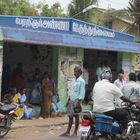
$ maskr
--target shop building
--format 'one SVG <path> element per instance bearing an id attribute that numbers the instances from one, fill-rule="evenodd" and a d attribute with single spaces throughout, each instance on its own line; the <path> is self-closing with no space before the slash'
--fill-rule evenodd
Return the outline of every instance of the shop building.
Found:
<path id="1" fill-rule="evenodd" d="M 11 83 L 7 83 L 5 76 L 7 75 L 7 71 L 4 68 L 5 65 L 9 64 L 11 72 L 15 68 L 18 63 L 22 63 L 24 71 L 25 78 L 28 83 L 28 87 L 31 88 L 32 84 L 30 78 L 35 68 L 40 68 L 41 72 L 49 71 L 56 83 L 59 95 L 63 105 L 63 111 L 66 111 L 65 102 L 66 104 L 67 97 L 70 91 L 70 82 L 73 75 L 73 68 L 77 65 L 83 66 L 83 62 L 87 62 L 90 75 L 89 83 L 89 87 L 91 90 L 95 82 L 95 72 L 98 65 L 102 60 L 107 60 L 112 70 L 114 80 L 117 76 L 117 72 L 122 68 L 124 69 L 126 73 L 129 73 L 136 64 L 135 59 L 135 53 L 140 53 L 140 44 L 136 43 L 134 36 L 129 35 L 92 24 L 88 23 L 78 20 L 70 18 L 52 18 L 34 17 L 0 16 L 0 36 L 1 44 L 0 59 L 1 64 L 0 66 L 1 70 L 0 77 L 4 76 L 1 85 L 2 89 L 1 96 L 3 97 L 8 86 L 10 87 Z"/>

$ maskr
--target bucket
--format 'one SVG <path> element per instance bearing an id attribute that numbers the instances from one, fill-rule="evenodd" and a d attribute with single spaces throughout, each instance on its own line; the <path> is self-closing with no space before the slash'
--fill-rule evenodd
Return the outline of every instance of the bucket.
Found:
<path id="1" fill-rule="evenodd" d="M 119 124 L 118 125 L 115 121 L 112 125 L 111 132 L 111 134 L 118 134 L 120 129 Z"/>
<path id="2" fill-rule="evenodd" d="M 101 132 L 110 133 L 112 128 L 112 124 L 113 118 L 109 116 L 105 115 L 101 115 L 99 114 L 97 115 L 96 116 L 96 129 L 95 127 L 96 132 Z"/>

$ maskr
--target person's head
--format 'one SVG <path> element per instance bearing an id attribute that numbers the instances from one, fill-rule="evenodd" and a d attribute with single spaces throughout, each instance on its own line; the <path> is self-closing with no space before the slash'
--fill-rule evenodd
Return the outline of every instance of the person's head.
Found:
<path id="1" fill-rule="evenodd" d="M 20 93 L 21 95 L 26 94 L 26 89 L 25 88 L 21 88 L 20 91 Z"/>
<path id="2" fill-rule="evenodd" d="M 137 76 L 137 80 L 140 81 L 140 71 Z"/>
<path id="3" fill-rule="evenodd" d="M 105 59 L 103 63 L 105 67 L 108 67 L 108 61 L 106 60 Z"/>
<path id="4" fill-rule="evenodd" d="M 63 72 L 64 69 L 65 61 L 62 61 L 61 64 L 61 69 Z"/>
<path id="5" fill-rule="evenodd" d="M 121 82 L 122 81 L 124 77 L 125 76 L 121 73 L 118 74 L 118 78 Z"/>
<path id="6" fill-rule="evenodd" d="M 111 72 L 107 70 L 108 71 L 104 71 L 101 75 L 101 79 L 103 79 L 101 80 L 106 79 L 110 81 L 112 80 L 112 76 Z"/>
<path id="7" fill-rule="evenodd" d="M 17 92 L 17 89 L 14 87 L 10 89 L 10 93 L 14 96 Z"/>
<path id="8" fill-rule="evenodd" d="M 11 94 L 7 94 L 5 97 L 5 99 L 9 102 L 7 103 L 12 103 L 13 96 Z"/>
<path id="9" fill-rule="evenodd" d="M 78 66 L 77 65 L 74 69 L 74 75 L 77 79 L 82 73 L 82 71 L 80 67 Z"/>
<path id="10" fill-rule="evenodd" d="M 130 73 L 129 76 L 129 81 L 135 81 L 136 83 L 136 74 L 134 73 Z"/>
<path id="11" fill-rule="evenodd" d="M 45 79 L 49 79 L 49 75 L 47 71 L 45 72 L 44 73 L 43 78 Z"/>
<path id="12" fill-rule="evenodd" d="M 124 74 L 124 70 L 122 69 L 120 69 L 119 73 L 120 73 Z"/>

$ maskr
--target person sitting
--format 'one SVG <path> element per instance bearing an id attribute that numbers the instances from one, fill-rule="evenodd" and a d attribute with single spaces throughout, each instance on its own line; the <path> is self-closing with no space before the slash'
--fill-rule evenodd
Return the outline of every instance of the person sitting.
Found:
<path id="1" fill-rule="evenodd" d="M 17 89 L 14 87 L 10 89 L 10 93 L 8 93 L 12 95 L 12 103 L 14 103 L 18 105 L 19 105 L 18 109 L 16 111 L 17 119 L 21 119 L 23 116 L 23 109 L 21 108 L 19 104 L 20 104 L 17 92 Z"/>
<path id="2" fill-rule="evenodd" d="M 32 117 L 32 107 L 29 103 L 28 105 L 26 98 L 27 100 L 26 93 L 26 89 L 21 89 L 19 93 L 18 94 L 19 102 L 21 106 L 23 109 L 23 115 L 24 113 L 23 117 L 27 119 L 31 119 Z"/>
<path id="3" fill-rule="evenodd" d="M 61 116 L 61 110 L 62 106 L 61 102 L 59 98 L 59 95 L 58 94 L 54 94 L 52 98 L 51 108 L 51 112 L 57 113 L 58 116 Z"/>
<path id="4" fill-rule="evenodd" d="M 101 74 L 102 80 L 100 81 L 95 83 L 95 86 L 93 88 L 93 97 L 92 95 L 93 102 L 93 111 L 98 113 L 102 113 L 109 116 L 113 117 L 113 118 L 121 123 L 121 127 L 123 131 L 122 132 L 123 135 L 127 127 L 128 121 L 129 123 L 129 118 L 128 111 L 124 109 L 120 108 L 115 108 L 114 99 L 115 97 L 118 98 L 122 99 L 125 102 L 129 102 L 130 104 L 134 104 L 136 103 L 132 101 L 125 97 L 121 91 L 117 86 L 110 82 L 111 78 L 112 80 L 112 76 L 110 72 L 111 71 L 104 71 L 102 75 Z"/>

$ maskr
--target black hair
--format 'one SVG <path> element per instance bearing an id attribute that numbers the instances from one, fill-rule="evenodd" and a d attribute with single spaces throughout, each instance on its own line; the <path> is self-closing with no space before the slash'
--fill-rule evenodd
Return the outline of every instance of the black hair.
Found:
<path id="1" fill-rule="evenodd" d="M 124 70 L 122 69 L 120 69 L 119 73 L 120 73 L 124 74 Z"/>
<path id="2" fill-rule="evenodd" d="M 140 71 L 137 76 L 137 80 L 140 81 Z"/>
<path id="3" fill-rule="evenodd" d="M 136 74 L 134 73 L 130 73 L 129 76 L 129 81 L 135 81 L 136 83 Z"/>

